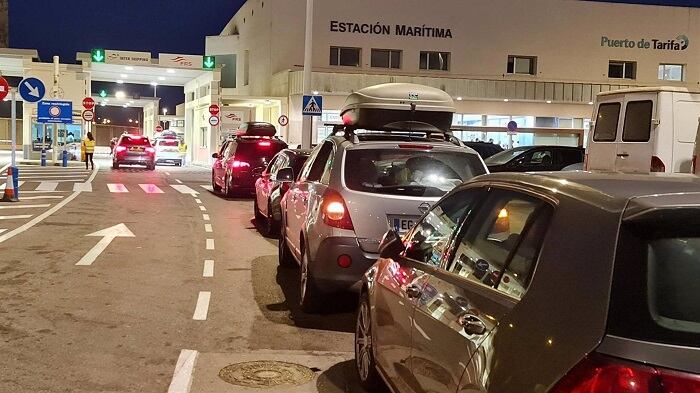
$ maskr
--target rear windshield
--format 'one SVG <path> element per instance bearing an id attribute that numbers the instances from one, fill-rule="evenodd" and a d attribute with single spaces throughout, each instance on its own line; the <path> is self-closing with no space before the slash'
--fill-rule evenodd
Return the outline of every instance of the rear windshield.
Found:
<path id="1" fill-rule="evenodd" d="M 122 137 L 119 143 L 121 145 L 126 145 L 145 146 L 149 146 L 151 145 L 148 139 L 149 138 L 143 137 L 144 138 L 138 137 Z"/>
<path id="2" fill-rule="evenodd" d="M 177 140 L 161 140 L 160 142 L 159 140 L 158 146 L 174 147 L 178 147 L 179 145 L 179 141 Z"/>
<path id="3" fill-rule="evenodd" d="M 265 158 L 269 160 L 276 155 L 279 151 L 283 150 L 287 147 L 286 144 L 272 140 L 263 139 L 259 140 L 250 140 L 239 143 L 234 154 L 240 158 L 247 158 L 251 159 L 256 158 Z"/>
<path id="4" fill-rule="evenodd" d="M 518 148 L 506 150 L 491 156 L 486 159 L 485 162 L 488 165 L 501 165 L 507 163 L 524 152 L 530 149 L 530 147 L 520 147 Z"/>
<path id="5" fill-rule="evenodd" d="M 596 142 L 610 142 L 615 141 L 617 133 L 617 128 L 621 105 L 620 103 L 602 103 L 599 107 L 594 129 L 593 140 Z"/>
<path id="6" fill-rule="evenodd" d="M 440 197 L 445 194 L 461 183 L 486 172 L 477 154 L 458 152 L 428 152 L 409 149 L 359 149 L 347 151 L 345 161 L 345 183 L 350 190 L 382 194 L 413 196 Z"/>
<path id="7" fill-rule="evenodd" d="M 697 225 L 700 221 L 700 211 L 696 210 L 672 218 L 658 218 L 652 221 L 623 224 L 615 264 L 609 328 L 611 334 L 633 339 L 667 344 L 700 347 L 700 231 Z"/>

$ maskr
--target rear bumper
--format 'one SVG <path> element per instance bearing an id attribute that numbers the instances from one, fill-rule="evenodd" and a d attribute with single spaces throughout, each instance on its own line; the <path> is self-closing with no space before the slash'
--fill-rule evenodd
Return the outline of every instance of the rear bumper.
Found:
<path id="1" fill-rule="evenodd" d="M 120 157 L 115 157 L 114 161 L 119 164 L 123 164 L 130 165 L 128 164 L 147 165 L 154 164 L 155 162 L 154 157 L 142 156 L 124 156 Z"/>
<path id="2" fill-rule="evenodd" d="M 310 267 L 309 267 L 315 283 L 319 290 L 326 292 L 347 291 L 345 290 L 357 291 L 361 290 L 362 278 L 367 269 L 373 265 L 378 258 L 378 254 L 373 254 L 362 251 L 356 238 L 352 237 L 331 237 L 323 240 L 320 245 L 312 262 Z M 337 263 L 337 258 L 342 255 L 347 255 L 351 257 L 352 261 L 351 267 L 346 268 L 341 268 Z"/>

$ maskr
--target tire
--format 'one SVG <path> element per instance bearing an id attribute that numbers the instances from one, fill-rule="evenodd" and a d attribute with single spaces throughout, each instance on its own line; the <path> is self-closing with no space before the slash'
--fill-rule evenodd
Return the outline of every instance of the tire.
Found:
<path id="1" fill-rule="evenodd" d="M 112 168 L 115 169 L 119 169 L 120 166 L 118 162 L 113 161 L 113 163 Z"/>
<path id="2" fill-rule="evenodd" d="M 298 266 L 287 244 L 286 245 L 285 235 L 281 229 L 278 241 L 278 262 L 280 266 L 288 268 L 292 268 Z"/>
<path id="3" fill-rule="evenodd" d="M 224 186 L 223 191 L 224 195 L 226 198 L 230 198 L 234 196 L 234 193 L 232 189 L 231 191 L 230 184 L 230 179 L 228 173 L 225 175 L 224 182 Z"/>
<path id="4" fill-rule="evenodd" d="M 260 211 L 259 208 L 257 200 L 257 193 L 254 198 L 254 211 L 255 219 L 258 224 L 263 224 L 264 217 Z"/>
<path id="5" fill-rule="evenodd" d="M 215 175 L 213 169 L 212 171 L 212 177 L 211 182 L 213 191 L 215 192 L 219 192 L 221 191 L 221 187 L 218 186 L 215 181 Z"/>
<path id="6" fill-rule="evenodd" d="M 302 311 L 306 313 L 318 313 L 322 308 L 321 300 L 323 296 L 322 292 L 316 287 L 313 277 L 309 268 L 309 262 L 308 253 L 306 250 L 302 250 L 302 259 L 300 271 L 300 293 L 299 304 Z"/>
<path id="7" fill-rule="evenodd" d="M 264 219 L 264 229 L 268 237 L 275 235 L 279 232 L 279 223 L 273 219 L 271 203 L 268 199 L 267 210 L 267 215 Z"/>
<path id="8" fill-rule="evenodd" d="M 372 392 L 382 392 L 386 391 L 386 386 L 378 373 L 372 345 L 374 341 L 372 338 L 371 318 L 369 296 L 365 290 L 360 297 L 360 302 L 357 314 L 355 337 L 355 369 L 357 373 L 360 384 L 365 390 Z"/>

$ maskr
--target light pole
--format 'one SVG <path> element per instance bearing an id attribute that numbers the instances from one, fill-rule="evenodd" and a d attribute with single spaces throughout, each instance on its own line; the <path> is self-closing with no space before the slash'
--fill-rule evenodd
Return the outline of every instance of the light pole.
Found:
<path id="1" fill-rule="evenodd" d="M 304 62 L 303 73 L 303 94 L 307 95 L 311 93 L 311 86 L 313 53 L 312 49 L 313 31 L 313 0 L 307 0 L 306 5 L 305 42 Z M 303 116 L 302 121 L 302 148 L 307 149 L 311 147 L 312 138 L 313 130 L 312 132 L 313 116 Z"/>
<path id="2" fill-rule="evenodd" d="M 156 82 L 151 82 L 150 85 L 154 87 L 154 93 L 153 97 L 157 97 L 157 89 L 158 83 Z"/>

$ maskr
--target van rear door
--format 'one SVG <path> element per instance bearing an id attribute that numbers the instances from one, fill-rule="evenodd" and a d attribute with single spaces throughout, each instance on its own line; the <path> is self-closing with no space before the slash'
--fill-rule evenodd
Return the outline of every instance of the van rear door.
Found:
<path id="1" fill-rule="evenodd" d="M 649 173 L 652 158 L 655 135 L 652 134 L 653 120 L 656 110 L 656 93 L 625 95 L 621 127 L 622 132 L 618 136 L 618 140 L 615 167 L 616 171 L 628 173 Z"/>
<path id="2" fill-rule="evenodd" d="M 622 111 L 623 96 L 617 96 L 598 103 L 596 110 L 595 117 L 595 123 L 592 129 L 592 136 L 589 140 L 587 165 L 585 170 L 591 170 L 614 171 L 616 162 L 618 131 L 620 120 L 620 115 Z"/>

